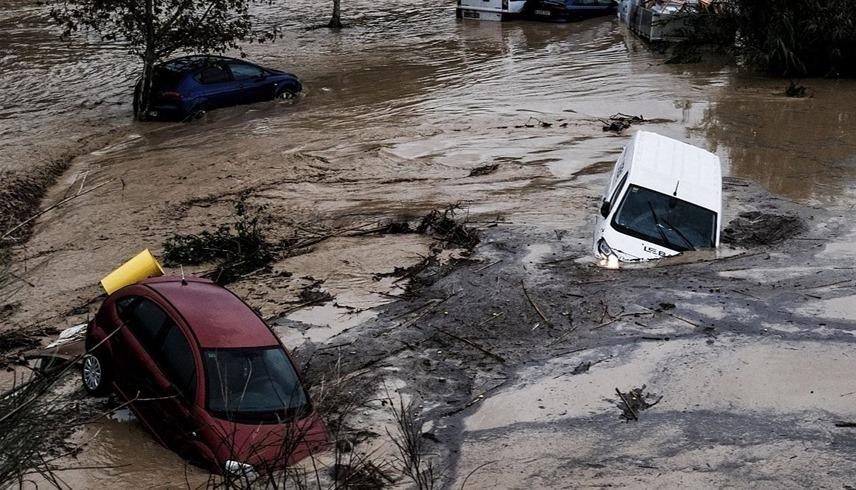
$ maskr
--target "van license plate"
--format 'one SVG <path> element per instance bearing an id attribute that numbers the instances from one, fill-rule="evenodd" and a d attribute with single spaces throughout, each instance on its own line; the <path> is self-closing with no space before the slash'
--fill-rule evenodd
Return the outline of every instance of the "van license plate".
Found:
<path id="1" fill-rule="evenodd" d="M 462 13 L 464 18 L 475 19 L 479 19 L 480 17 L 480 13 L 475 11 L 466 10 Z"/>
<path id="2" fill-rule="evenodd" d="M 537 15 L 544 16 L 550 16 L 551 14 L 552 13 L 548 10 L 535 10 L 535 14 Z"/>

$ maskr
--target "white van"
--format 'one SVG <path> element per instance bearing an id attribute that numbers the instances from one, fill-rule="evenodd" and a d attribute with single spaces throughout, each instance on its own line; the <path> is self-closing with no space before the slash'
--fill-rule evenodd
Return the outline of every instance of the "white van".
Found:
<path id="1" fill-rule="evenodd" d="M 719 247 L 720 240 L 720 225 L 722 209 L 722 181 L 720 160 L 716 155 L 685 143 L 650 132 L 639 131 L 632 138 L 617 161 L 603 199 L 595 230 L 593 245 L 595 255 L 607 264 L 614 266 L 619 262 L 641 261 L 673 256 L 685 251 Z"/>
<path id="2" fill-rule="evenodd" d="M 458 0 L 457 4 L 456 15 L 459 18 L 498 21 L 513 19 L 519 17 L 526 3 L 526 0 Z"/>

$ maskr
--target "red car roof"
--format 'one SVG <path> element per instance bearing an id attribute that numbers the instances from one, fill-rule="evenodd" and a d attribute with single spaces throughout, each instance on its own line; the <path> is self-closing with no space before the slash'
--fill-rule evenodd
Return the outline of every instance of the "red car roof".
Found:
<path id="1" fill-rule="evenodd" d="M 157 292 L 181 314 L 202 348 L 226 348 L 263 347 L 279 345 L 278 341 L 270 329 L 246 304 L 230 291 L 207 280 L 192 278 L 187 278 L 183 283 L 180 277 L 159 277 L 145 280 L 140 283 Z"/>

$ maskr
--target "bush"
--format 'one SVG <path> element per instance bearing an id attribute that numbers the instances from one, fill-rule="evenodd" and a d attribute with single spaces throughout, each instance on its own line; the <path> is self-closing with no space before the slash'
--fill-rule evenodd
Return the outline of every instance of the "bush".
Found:
<path id="1" fill-rule="evenodd" d="M 856 76 L 856 10 L 851 0 L 735 0 L 738 6 L 738 47 L 750 64 L 760 66 L 769 71 L 783 75 L 812 76 Z"/>
<path id="2" fill-rule="evenodd" d="M 215 281 L 222 284 L 230 283 L 243 275 L 258 269 L 266 267 L 275 257 L 277 247 L 265 237 L 265 227 L 270 220 L 263 207 L 250 211 L 246 203 L 247 195 L 243 193 L 236 202 L 234 212 L 234 222 L 221 225 L 213 231 L 203 231 L 199 234 L 175 235 L 164 242 L 164 261 L 168 266 L 195 265 L 206 263 L 216 263 L 217 269 L 210 274 Z"/>
<path id="3" fill-rule="evenodd" d="M 682 46 L 705 44 L 719 45 L 731 50 L 749 65 L 782 76 L 813 76 L 856 77 L 856 9 L 850 0 L 715 0 L 712 4 L 691 22 L 687 34 L 687 40 Z"/>

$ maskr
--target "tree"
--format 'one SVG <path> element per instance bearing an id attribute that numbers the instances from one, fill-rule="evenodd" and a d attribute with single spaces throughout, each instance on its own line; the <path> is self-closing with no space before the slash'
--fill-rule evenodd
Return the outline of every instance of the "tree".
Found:
<path id="1" fill-rule="evenodd" d="M 685 32 L 686 40 L 678 44 L 679 54 L 684 55 L 699 46 L 715 46 L 735 54 L 749 65 L 776 75 L 795 77 L 813 76 L 856 77 L 856 11 L 851 0 L 714 0 L 698 14 L 689 14 Z"/>
<path id="2" fill-rule="evenodd" d="M 339 29 L 343 27 L 340 18 L 340 0 L 333 0 L 333 12 L 330 20 L 327 26 L 332 29 Z"/>
<path id="3" fill-rule="evenodd" d="M 144 119 L 148 112 L 152 80 L 155 65 L 170 55 L 181 52 L 215 53 L 238 48 L 240 42 L 272 40 L 276 37 L 275 29 L 259 33 L 253 33 L 253 19 L 249 11 L 251 3 L 271 3 L 273 0 L 58 0 L 50 15 L 63 29 L 63 36 L 68 37 L 77 32 L 91 32 L 98 35 L 105 41 L 125 43 L 131 53 L 141 57 L 143 68 L 134 101 L 138 119 Z"/>

